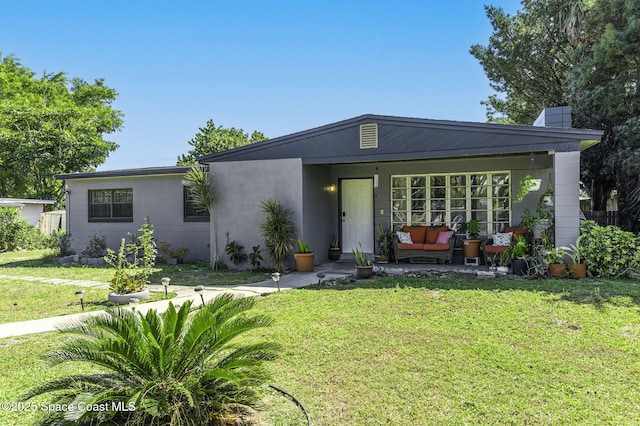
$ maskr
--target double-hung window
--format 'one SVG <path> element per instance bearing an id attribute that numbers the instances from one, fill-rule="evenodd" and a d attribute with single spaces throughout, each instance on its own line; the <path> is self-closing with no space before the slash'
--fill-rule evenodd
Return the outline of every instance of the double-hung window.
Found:
<path id="1" fill-rule="evenodd" d="M 184 187 L 183 192 L 183 198 L 184 214 L 183 218 L 184 222 L 205 222 L 209 221 L 210 217 L 208 209 L 195 206 L 192 193 L 188 187 Z"/>
<path id="2" fill-rule="evenodd" d="M 448 224 L 475 219 L 480 222 L 484 234 L 496 233 L 511 222 L 510 172 L 506 171 L 497 172 L 485 172 L 442 174 L 396 175 L 391 176 L 391 219 L 394 229 L 398 229 L 405 225 L 429 225 Z"/>
<path id="3" fill-rule="evenodd" d="M 89 190 L 89 221 L 133 221 L 133 192 L 131 188 L 126 189 Z"/>

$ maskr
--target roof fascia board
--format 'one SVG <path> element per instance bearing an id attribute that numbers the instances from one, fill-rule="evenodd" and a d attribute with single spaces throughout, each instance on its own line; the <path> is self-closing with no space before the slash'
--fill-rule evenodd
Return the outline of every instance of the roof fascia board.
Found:
<path id="1" fill-rule="evenodd" d="M 143 176 L 166 175 L 182 175 L 189 171 L 190 166 L 178 166 L 180 167 L 156 168 L 127 169 L 95 172 L 64 174 L 55 175 L 56 179 L 63 180 L 97 178 L 124 177 Z"/>
<path id="2" fill-rule="evenodd" d="M 262 142 L 204 156 L 197 159 L 201 162 L 222 161 L 226 158 L 241 154 L 250 153 L 267 149 L 291 142 L 293 140 L 313 135 L 314 136 L 337 131 L 350 127 L 361 122 L 374 121 L 379 124 L 399 125 L 465 132 L 476 132 L 502 134 L 511 134 L 521 136 L 547 137 L 551 139 L 596 140 L 602 137 L 603 132 L 599 130 L 529 126 L 517 125 L 505 125 L 490 123 L 463 122 L 399 117 L 367 114 L 361 116 L 331 124 L 279 137 Z"/>

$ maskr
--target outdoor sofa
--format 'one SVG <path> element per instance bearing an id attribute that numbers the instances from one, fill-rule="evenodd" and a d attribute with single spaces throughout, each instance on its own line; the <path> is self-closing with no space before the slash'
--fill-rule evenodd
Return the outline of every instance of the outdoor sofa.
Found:
<path id="1" fill-rule="evenodd" d="M 451 263 L 453 256 L 454 240 L 451 236 L 455 233 L 446 226 L 405 226 L 399 231 L 394 233 L 392 248 L 396 262 L 402 259 L 409 259 L 410 262 L 429 261 Z M 405 239 L 408 233 L 410 240 Z M 404 236 L 398 233 L 404 233 Z"/>

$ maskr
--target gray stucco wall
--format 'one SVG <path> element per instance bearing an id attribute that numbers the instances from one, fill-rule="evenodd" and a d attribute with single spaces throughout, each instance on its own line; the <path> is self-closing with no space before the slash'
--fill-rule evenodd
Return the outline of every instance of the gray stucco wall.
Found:
<path id="1" fill-rule="evenodd" d="M 263 241 L 260 235 L 260 226 L 264 216 L 260 209 L 260 201 L 269 198 L 275 198 L 292 211 L 292 218 L 296 228 L 296 233 L 304 232 L 303 215 L 303 168 L 301 159 L 283 159 L 279 160 L 247 161 L 216 163 L 210 163 L 210 169 L 215 179 L 217 191 L 214 218 L 216 227 L 219 252 L 224 252 L 225 236 L 226 232 L 230 232 L 230 240 L 234 240 L 244 246 L 246 254 L 251 252 L 253 246 L 260 244 L 266 261 L 262 263 L 263 267 L 268 263 Z M 238 268 L 247 268 L 246 264 L 240 264 Z M 228 266 L 235 267 L 227 259 Z M 311 241 L 312 247 L 316 245 L 316 241 Z"/>
<path id="2" fill-rule="evenodd" d="M 554 174 L 555 184 L 554 200 L 555 216 L 555 240 L 556 246 L 567 246 L 575 243 L 579 235 L 579 213 L 580 209 L 579 200 L 580 152 L 563 152 L 561 153 L 555 153 L 555 170 Z"/>
<path id="3" fill-rule="evenodd" d="M 330 166 L 305 166 L 303 169 L 304 182 L 303 189 L 303 206 L 304 212 L 303 223 L 300 235 L 301 239 L 306 242 L 311 242 L 311 250 L 315 252 L 315 263 L 317 264 L 328 260 L 328 251 L 330 243 L 331 229 L 330 222 L 331 212 L 331 200 L 333 193 L 328 190 L 330 183 Z"/>
<path id="4" fill-rule="evenodd" d="M 108 247 L 117 250 L 122 239 L 127 237 L 128 232 L 135 233 L 144 222 L 145 217 L 149 217 L 154 229 L 154 236 L 158 242 L 167 241 L 175 248 L 183 246 L 191 250 L 186 259 L 209 259 L 209 222 L 183 222 L 183 194 L 182 175 L 156 175 L 147 176 L 71 179 L 65 182 L 68 188 L 67 203 L 67 228 L 72 237 L 72 249 L 79 253 L 87 247 L 89 237 L 95 233 L 105 236 Z M 96 189 L 119 189 L 122 188 L 133 188 L 133 222 L 88 222 L 88 191 Z"/>

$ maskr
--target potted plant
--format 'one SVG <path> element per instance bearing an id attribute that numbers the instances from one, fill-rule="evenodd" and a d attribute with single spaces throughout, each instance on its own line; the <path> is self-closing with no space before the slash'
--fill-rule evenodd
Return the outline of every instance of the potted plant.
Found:
<path id="1" fill-rule="evenodd" d="M 525 275 L 527 268 L 527 262 L 526 257 L 529 253 L 529 246 L 525 237 L 520 235 L 516 237 L 516 242 L 506 249 L 511 251 L 511 264 L 513 273 L 517 275 Z"/>
<path id="2" fill-rule="evenodd" d="M 545 260 L 547 261 L 550 275 L 554 277 L 560 277 L 564 275 L 567 269 L 567 265 L 564 262 L 564 258 L 566 251 L 561 247 L 555 247 L 549 251 L 545 255 Z"/>
<path id="3" fill-rule="evenodd" d="M 538 198 L 536 209 L 537 216 L 532 228 L 533 235 L 535 239 L 543 239 L 543 233 L 553 226 L 553 217 L 552 204 L 548 201 L 553 194 L 553 189 L 550 188 Z"/>
<path id="4" fill-rule="evenodd" d="M 480 250 L 481 240 L 478 239 L 481 229 L 480 223 L 476 219 L 472 219 L 464 224 L 462 228 L 466 230 L 466 234 L 467 238 L 462 240 L 463 246 L 464 258 L 477 258 L 480 254 Z"/>
<path id="5" fill-rule="evenodd" d="M 501 255 L 499 263 L 499 266 L 497 266 L 497 272 L 500 273 L 508 273 L 508 266 L 512 258 L 512 251 L 511 246 L 506 248 L 505 250 Z"/>
<path id="6" fill-rule="evenodd" d="M 356 275 L 361 278 L 370 278 L 373 274 L 373 267 L 370 258 L 363 253 L 361 243 L 359 243 L 359 249 L 355 247 L 352 251 L 356 265 Z"/>
<path id="7" fill-rule="evenodd" d="M 299 238 L 297 241 L 298 251 L 294 254 L 297 272 L 309 272 L 313 271 L 314 263 L 315 253 L 310 251 L 310 243 L 302 242 Z"/>
<path id="8" fill-rule="evenodd" d="M 339 260 L 341 253 L 340 243 L 339 239 L 334 236 L 336 235 L 332 235 L 330 239 L 329 258 L 331 260 L 335 261 Z"/>
<path id="9" fill-rule="evenodd" d="M 567 256 L 571 259 L 571 263 L 567 265 L 568 270 L 572 277 L 579 278 L 587 278 L 587 266 L 583 261 L 581 244 L 580 242 L 582 237 L 579 237 L 577 240 L 575 245 L 571 244 L 567 251 Z"/>
<path id="10" fill-rule="evenodd" d="M 389 227 L 384 227 L 379 223 L 377 229 L 378 237 L 379 251 L 379 255 L 374 256 L 377 263 L 389 263 L 389 255 L 391 248 L 393 237 L 393 230 Z"/>
<path id="11" fill-rule="evenodd" d="M 519 203 L 523 201 L 526 196 L 529 192 L 538 191 L 541 185 L 541 179 L 533 177 L 532 175 L 525 175 L 520 181 L 520 187 L 515 199 L 514 198 L 514 203 Z"/>

